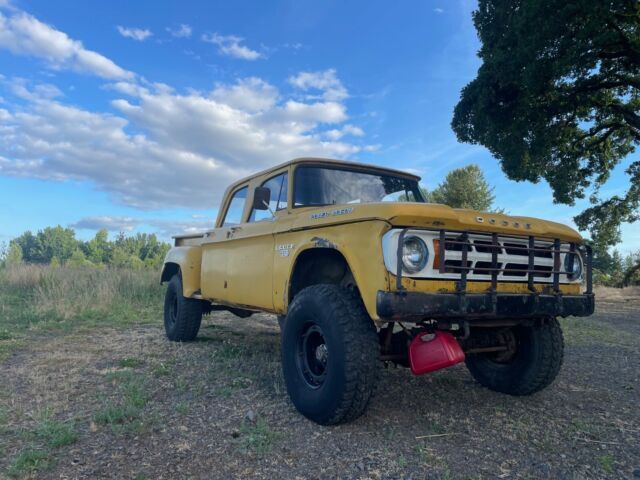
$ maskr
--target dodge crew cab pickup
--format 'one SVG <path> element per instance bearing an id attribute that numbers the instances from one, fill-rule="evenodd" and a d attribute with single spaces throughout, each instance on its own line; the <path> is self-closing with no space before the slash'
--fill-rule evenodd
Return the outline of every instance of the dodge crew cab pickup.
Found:
<path id="1" fill-rule="evenodd" d="M 227 190 L 214 228 L 201 235 L 178 236 L 165 259 L 160 281 L 168 283 L 164 307 L 165 334 L 175 342 L 195 339 L 204 313 L 225 310 L 243 318 L 260 311 L 277 315 L 281 329 L 281 358 L 284 378 L 291 401 L 303 415 L 323 425 L 350 421 L 362 415 L 372 397 L 381 365 L 390 362 L 409 367 L 414 374 L 423 374 L 464 361 L 472 376 L 484 387 L 511 395 L 528 395 L 547 387 L 557 375 L 563 359 L 563 338 L 557 317 L 592 315 L 594 307 L 591 278 L 591 252 L 577 232 L 562 224 L 537 219 L 474 211 L 426 203 L 419 187 L 419 177 L 392 169 L 318 158 L 303 158 L 288 162 L 234 183 Z"/>

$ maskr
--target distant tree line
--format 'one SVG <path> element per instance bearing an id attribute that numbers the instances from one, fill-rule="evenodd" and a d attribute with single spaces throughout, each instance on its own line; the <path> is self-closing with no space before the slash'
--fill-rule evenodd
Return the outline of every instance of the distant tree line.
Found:
<path id="1" fill-rule="evenodd" d="M 618 250 L 614 250 L 611 254 L 604 250 L 595 249 L 593 265 L 594 273 L 594 283 L 602 285 L 616 287 L 622 287 L 632 285 L 640 285 L 640 270 L 637 265 L 640 265 L 640 251 L 622 256 Z"/>
<path id="2" fill-rule="evenodd" d="M 99 230 L 92 240 L 87 241 L 77 240 L 75 231 L 71 228 L 57 226 L 45 228 L 34 234 L 30 230 L 10 241 L 3 255 L 5 264 L 24 263 L 76 266 L 108 266 L 137 269 L 148 267 L 156 267 L 162 264 L 164 258 L 171 245 L 158 239 L 155 234 L 138 233 L 130 236 L 120 233 L 113 240 L 109 240 L 107 230 Z"/>

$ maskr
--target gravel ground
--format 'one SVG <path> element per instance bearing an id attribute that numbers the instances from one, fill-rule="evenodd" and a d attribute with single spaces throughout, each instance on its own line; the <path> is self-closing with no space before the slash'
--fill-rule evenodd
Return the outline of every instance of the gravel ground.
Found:
<path id="1" fill-rule="evenodd" d="M 218 313 L 205 321 L 197 343 L 178 345 L 165 341 L 161 326 L 58 335 L 39 339 L 4 361 L 0 374 L 0 474 L 36 478 L 140 478 L 279 478 L 369 478 L 373 479 L 422 478 L 640 478 L 640 301 L 617 300 L 598 303 L 598 313 L 591 318 L 562 320 L 567 345 L 564 366 L 557 381 L 547 390 L 526 398 L 510 397 L 489 391 L 476 384 L 462 365 L 421 377 L 413 377 L 407 369 L 385 368 L 378 392 L 365 416 L 348 425 L 321 428 L 297 414 L 286 395 L 279 368 L 279 331 L 274 317 L 260 314 L 245 320 Z M 63 443 L 61 425 L 74 434 Z"/>

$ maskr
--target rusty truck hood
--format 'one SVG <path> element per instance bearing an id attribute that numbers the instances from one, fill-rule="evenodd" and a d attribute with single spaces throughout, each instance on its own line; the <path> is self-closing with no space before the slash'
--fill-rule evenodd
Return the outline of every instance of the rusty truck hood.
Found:
<path id="1" fill-rule="evenodd" d="M 293 208 L 292 212 L 295 217 L 292 227 L 296 229 L 302 229 L 367 220 L 383 220 L 397 227 L 408 227 L 483 232 L 495 232 L 501 234 L 524 236 L 532 235 L 545 238 L 558 238 L 564 241 L 581 242 L 582 238 L 578 232 L 566 225 L 537 218 L 505 215 L 500 213 L 490 213 L 466 209 L 456 209 L 440 204 L 400 202 L 385 202 L 383 203 L 362 203 L 316 207 Z"/>

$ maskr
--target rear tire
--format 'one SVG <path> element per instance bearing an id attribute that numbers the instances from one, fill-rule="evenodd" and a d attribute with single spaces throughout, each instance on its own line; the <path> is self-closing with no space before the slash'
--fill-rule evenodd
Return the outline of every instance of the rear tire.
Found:
<path id="1" fill-rule="evenodd" d="M 315 285 L 303 289 L 294 299 L 289 308 L 282 334 L 282 362 L 284 378 L 290 398 L 298 411 L 311 420 L 322 425 L 345 423 L 356 419 L 364 413 L 374 392 L 380 369 L 380 347 L 375 327 L 358 296 L 352 292 L 334 285 Z"/>
<path id="2" fill-rule="evenodd" d="M 164 322 L 166 335 L 169 340 L 179 342 L 193 341 L 196 337 L 201 324 L 202 314 L 202 301 L 195 299 L 185 298 L 183 294 L 182 281 L 179 273 L 172 277 L 168 285 L 165 296 L 164 309 Z"/>
<path id="3" fill-rule="evenodd" d="M 515 347 L 511 353 L 507 354 L 503 352 L 499 353 L 471 354 L 466 357 L 466 364 L 473 377 L 482 385 L 494 391 L 518 396 L 529 395 L 542 390 L 553 382 L 560 370 L 563 359 L 564 344 L 563 337 L 558 321 L 554 318 L 533 326 L 519 326 L 511 328 L 509 334 Z"/>

